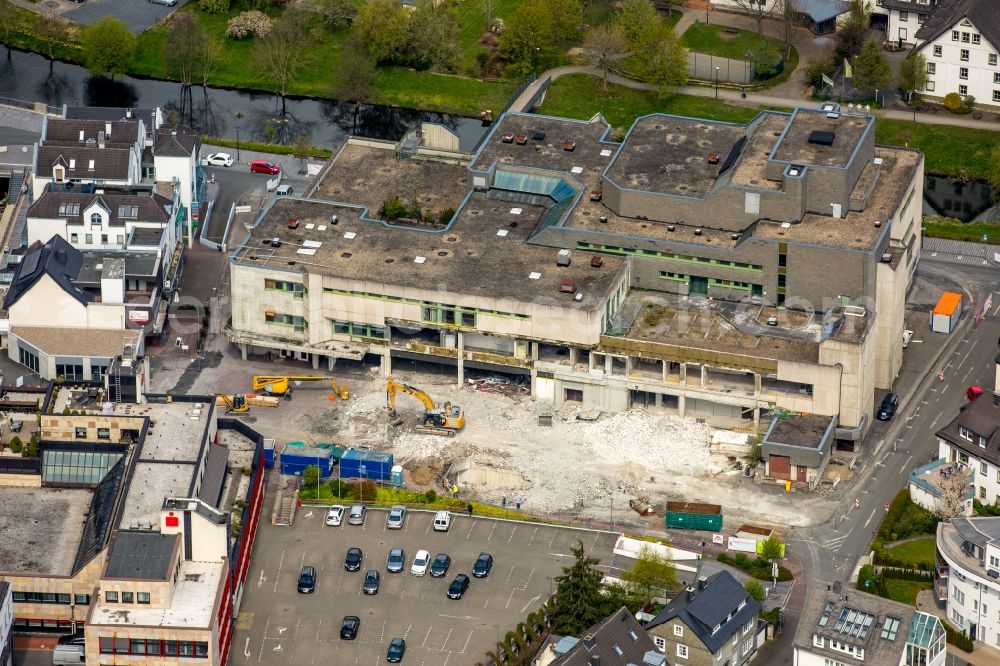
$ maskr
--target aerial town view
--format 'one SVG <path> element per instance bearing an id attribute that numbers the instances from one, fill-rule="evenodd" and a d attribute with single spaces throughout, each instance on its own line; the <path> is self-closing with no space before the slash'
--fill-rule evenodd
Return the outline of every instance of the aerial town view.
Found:
<path id="1" fill-rule="evenodd" d="M 995 0 L 0 0 L 0 666 L 266 666 L 407 664 L 425 666 L 1000 666 L 1000 4 Z"/>

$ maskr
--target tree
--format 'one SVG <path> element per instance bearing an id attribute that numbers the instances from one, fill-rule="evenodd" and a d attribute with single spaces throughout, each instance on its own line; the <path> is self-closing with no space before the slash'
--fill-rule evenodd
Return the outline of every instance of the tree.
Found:
<path id="1" fill-rule="evenodd" d="M 621 31 L 630 50 L 636 52 L 648 48 L 658 41 L 661 20 L 650 0 L 624 0 L 620 8 L 615 14 L 613 22 Z"/>
<path id="2" fill-rule="evenodd" d="M 666 93 L 669 89 L 683 84 L 688 79 L 688 52 L 681 44 L 675 32 L 671 29 L 664 27 L 661 34 L 652 51 L 644 61 L 645 76 L 648 81 L 658 86 L 658 91 L 661 96 Z"/>
<path id="3" fill-rule="evenodd" d="M 888 60 L 879 44 L 872 38 L 866 42 L 860 54 L 854 60 L 854 86 L 859 90 L 865 91 L 886 90 L 892 78 L 892 71 Z"/>
<path id="4" fill-rule="evenodd" d="M 482 8 L 484 19 L 484 30 L 489 30 L 492 22 L 496 14 L 496 10 L 499 0 L 480 0 L 480 4 Z"/>
<path id="5" fill-rule="evenodd" d="M 822 75 L 826 75 L 832 78 L 836 70 L 836 62 L 832 52 L 824 56 L 819 56 L 812 58 L 807 62 L 803 72 L 805 81 L 811 84 L 818 89 L 823 86 Z"/>
<path id="6" fill-rule="evenodd" d="M 783 26 L 784 40 L 786 44 L 791 44 L 791 35 L 796 22 L 798 12 L 792 0 L 781 0 L 781 18 Z"/>
<path id="7" fill-rule="evenodd" d="M 200 54 L 208 40 L 207 35 L 192 13 L 182 12 L 173 15 L 164 44 L 164 59 L 170 72 L 180 80 L 182 87 L 181 116 L 187 111 L 189 118 L 193 110 L 191 91 Z"/>
<path id="8" fill-rule="evenodd" d="M 926 87 L 928 79 L 926 58 L 921 53 L 910 53 L 902 62 L 899 69 L 898 84 L 900 89 L 908 93 L 914 93 L 909 100 L 911 104 L 916 104 L 916 95 L 919 91 L 923 91 Z"/>
<path id="9" fill-rule="evenodd" d="M 125 73 L 133 62 L 137 46 L 137 39 L 124 22 L 113 16 L 109 15 L 82 30 L 81 45 L 87 69 L 96 74 L 108 74 L 112 79 Z"/>
<path id="10" fill-rule="evenodd" d="M 207 86 L 211 77 L 220 65 L 224 58 L 224 53 L 221 41 L 207 37 L 199 48 L 195 66 L 196 75 L 201 85 L 205 89 L 206 99 L 207 97 Z"/>
<path id="11" fill-rule="evenodd" d="M 320 0 L 318 7 L 320 13 L 326 22 L 336 29 L 349 24 L 353 21 L 358 12 L 356 3 L 352 0 Z"/>
<path id="12" fill-rule="evenodd" d="M 7 45 L 8 63 L 11 59 L 10 34 L 14 25 L 15 20 L 14 7 L 9 0 L 0 0 L 0 41 Z"/>
<path id="13" fill-rule="evenodd" d="M 601 71 L 604 91 L 606 94 L 609 74 L 618 70 L 620 60 L 627 54 L 628 50 L 624 35 L 619 27 L 607 24 L 603 24 L 590 29 L 587 33 L 583 47 L 590 64 Z"/>
<path id="14" fill-rule="evenodd" d="M 744 587 L 748 594 L 760 604 L 763 604 L 765 599 L 765 591 L 763 586 L 757 579 L 749 578 L 744 583 Z"/>
<path id="15" fill-rule="evenodd" d="M 561 49 L 565 48 L 568 44 L 578 39 L 580 34 L 580 28 L 583 23 L 583 6 L 580 0 L 547 0 L 554 40 L 557 46 Z"/>
<path id="16" fill-rule="evenodd" d="M 946 477 L 941 477 L 937 484 L 941 494 L 937 499 L 934 509 L 935 515 L 943 520 L 948 520 L 966 515 L 967 499 L 966 494 L 971 484 L 969 470 L 964 467 L 959 467 L 956 472 Z M 994 145 L 991 154 L 990 174 L 991 185 L 993 178 L 997 175 L 996 158 L 1000 157 L 1000 145 Z"/>
<path id="17" fill-rule="evenodd" d="M 848 16 L 837 33 L 837 41 L 836 50 L 838 58 L 849 58 L 860 53 L 864 43 L 864 38 L 870 24 L 870 10 L 866 0 L 851 0 Z"/>
<path id="18" fill-rule="evenodd" d="M 666 595 L 677 583 L 676 569 L 672 561 L 664 554 L 659 553 L 650 546 L 643 545 L 632 567 L 622 574 L 622 578 L 634 588 L 641 592 L 647 600 L 655 595 Z"/>
<path id="19" fill-rule="evenodd" d="M 644 596 L 633 587 L 613 582 L 605 585 L 603 592 L 603 599 L 602 616 L 606 617 L 623 606 L 627 607 L 631 613 L 635 613 L 642 609 L 645 604 L 649 600 L 648 596 Z"/>
<path id="20" fill-rule="evenodd" d="M 732 2 L 751 18 L 756 23 L 758 36 L 763 36 L 763 24 L 764 20 L 770 17 L 777 7 L 777 3 L 771 3 L 769 7 L 768 2 L 760 2 L 757 0 L 732 0 Z"/>
<path id="21" fill-rule="evenodd" d="M 303 483 L 306 488 L 316 488 L 319 482 L 320 474 L 319 467 L 316 465 L 309 465 L 304 470 L 302 475 Z"/>
<path id="22" fill-rule="evenodd" d="M 52 69 L 52 62 L 54 59 L 54 48 L 56 43 L 66 37 L 67 25 L 63 18 L 56 16 L 52 11 L 46 11 L 40 15 L 36 26 L 36 30 L 41 41 L 45 42 L 47 56 L 50 61 L 50 73 Z"/>
<path id="23" fill-rule="evenodd" d="M 772 535 L 763 541 L 761 545 L 760 558 L 766 561 L 776 562 L 782 558 L 784 549 L 783 545 L 779 539 Z"/>
<path id="24" fill-rule="evenodd" d="M 543 48 L 547 50 L 554 38 L 551 11 L 545 0 L 524 0 L 508 20 L 500 37 L 500 52 L 516 70 L 526 74 L 536 68 Z"/>
<path id="25" fill-rule="evenodd" d="M 443 3 L 436 5 L 433 0 L 419 0 L 410 20 L 409 27 L 409 45 L 412 59 L 418 64 L 440 70 L 446 68 L 453 63 L 459 52 L 458 41 L 458 21 L 454 11 L 450 6 Z"/>
<path id="26" fill-rule="evenodd" d="M 586 555 L 582 542 L 578 541 L 577 546 L 571 549 L 575 559 L 573 564 L 563 569 L 563 573 L 556 578 L 556 596 L 551 616 L 553 632 L 562 635 L 578 635 L 604 617 L 604 601 L 601 591 L 602 574 L 593 567 L 600 561 Z"/>
<path id="27" fill-rule="evenodd" d="M 333 76 L 332 91 L 333 97 L 341 101 L 362 102 L 369 98 L 374 88 L 376 72 L 375 65 L 363 50 L 353 49 L 347 49 L 339 60 Z"/>
<path id="28" fill-rule="evenodd" d="M 771 42 L 763 39 L 752 52 L 752 62 L 754 66 L 754 71 L 757 78 L 767 78 L 776 73 L 778 62 L 781 56 L 777 47 Z"/>
<path id="29" fill-rule="evenodd" d="M 410 12 L 394 0 L 370 0 L 360 11 L 354 21 L 353 28 L 355 35 L 376 63 L 402 62 L 408 49 Z"/>
<path id="30" fill-rule="evenodd" d="M 263 48 L 259 50 L 262 54 L 261 65 L 274 82 L 276 94 L 280 95 L 282 106 L 281 116 L 286 115 L 286 95 L 289 84 L 304 64 L 304 53 L 302 47 L 302 36 L 304 32 L 304 17 L 300 10 L 288 9 L 274 25 L 262 40 Z"/>

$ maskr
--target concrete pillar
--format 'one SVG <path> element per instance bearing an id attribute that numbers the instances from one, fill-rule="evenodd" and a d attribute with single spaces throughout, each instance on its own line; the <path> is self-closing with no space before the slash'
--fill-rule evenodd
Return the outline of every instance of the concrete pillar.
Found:
<path id="1" fill-rule="evenodd" d="M 312 352 L 311 357 L 312 370 L 318 370 L 319 368 L 320 355 L 313 353 Z"/>
<path id="2" fill-rule="evenodd" d="M 609 355 L 605 355 L 605 366 L 604 370 L 606 375 L 611 375 L 613 366 L 613 358 Z"/>
<path id="3" fill-rule="evenodd" d="M 579 350 L 570 346 L 569 351 L 569 363 L 571 368 L 575 367 L 578 362 L 579 358 Z"/>
<path id="4" fill-rule="evenodd" d="M 246 361 L 248 354 L 248 345 L 245 343 L 241 343 L 239 346 L 242 360 Z"/>
<path id="5" fill-rule="evenodd" d="M 679 368 L 679 381 L 682 386 L 686 385 L 687 363 L 681 362 Z"/>
<path id="6" fill-rule="evenodd" d="M 380 371 L 381 378 L 385 378 L 391 375 L 392 369 L 391 354 L 391 350 L 388 346 L 383 349 Z"/>
<path id="7" fill-rule="evenodd" d="M 633 360 L 631 356 L 625 356 L 625 376 L 631 376 L 633 369 Z"/>
<path id="8" fill-rule="evenodd" d="M 331 373 L 333 372 L 336 362 L 336 358 L 332 356 L 326 356 L 327 364 L 327 371 Z"/>
<path id="9" fill-rule="evenodd" d="M 654 393 L 654 405 L 658 408 L 662 406 L 662 394 L 658 393 Z"/>
<path id="10" fill-rule="evenodd" d="M 457 334 L 457 348 L 458 352 L 457 357 L 457 386 L 461 387 L 464 383 L 464 333 L 460 331 Z"/>
<path id="11" fill-rule="evenodd" d="M 528 344 L 530 344 L 530 357 L 532 361 L 537 361 L 539 357 L 539 343 L 536 341 L 532 341 Z"/>
<path id="12" fill-rule="evenodd" d="M 678 414 L 681 418 L 685 416 L 686 406 L 686 397 L 682 394 L 678 394 Z"/>
<path id="13" fill-rule="evenodd" d="M 707 368 L 704 364 L 700 366 L 701 370 L 700 385 L 704 389 L 707 385 Z"/>
<path id="14" fill-rule="evenodd" d="M 754 429 L 758 429 L 760 424 L 760 408 L 756 406 L 753 410 Z"/>
<path id="15" fill-rule="evenodd" d="M 754 373 L 754 396 L 757 397 L 759 396 L 761 392 L 762 378 L 760 373 Z"/>

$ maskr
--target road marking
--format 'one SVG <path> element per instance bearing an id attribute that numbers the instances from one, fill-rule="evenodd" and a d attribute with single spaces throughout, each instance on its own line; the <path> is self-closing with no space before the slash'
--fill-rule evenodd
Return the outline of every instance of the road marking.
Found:
<path id="1" fill-rule="evenodd" d="M 462 648 L 459 652 L 459 654 L 464 654 L 472 637 L 474 632 L 470 631 L 466 641 L 465 642 Z"/>
<path id="2" fill-rule="evenodd" d="M 409 633 L 412 628 L 413 625 L 411 623 L 407 628 L 403 635 L 404 640 L 406 638 L 407 638 Z"/>
<path id="3" fill-rule="evenodd" d="M 477 522 L 477 519 L 473 518 L 472 524 L 468 533 L 467 534 L 466 539 L 469 540 Z"/>
<path id="4" fill-rule="evenodd" d="M 487 597 L 483 605 L 483 608 L 486 609 L 488 605 L 489 601 L 489 597 Z"/>
<path id="5" fill-rule="evenodd" d="M 873 508 L 871 513 L 865 523 L 865 527 L 868 527 L 874 517 L 874 516 L 876 512 L 876 508 Z"/>
<path id="6" fill-rule="evenodd" d="M 446 646 L 454 630 L 454 628 L 449 628 L 448 633 L 440 649 L 441 651 L 445 651 L 446 650 Z"/>
<path id="7" fill-rule="evenodd" d="M 529 573 L 528 577 L 524 585 L 520 588 L 522 591 L 526 590 L 532 578 L 535 571 L 534 569 L 531 569 Z"/>
<path id="8" fill-rule="evenodd" d="M 913 457 L 911 454 L 902 465 L 900 469 L 901 473 L 902 471 L 903 473 L 908 466 Z"/>
<path id="9" fill-rule="evenodd" d="M 528 600 L 525 604 L 520 611 L 523 614 L 529 606 L 540 599 L 540 595 L 536 595 Z"/>
<path id="10" fill-rule="evenodd" d="M 491 529 L 487 541 L 491 541 L 497 525 L 497 521 L 493 521 Z"/>
<path id="11" fill-rule="evenodd" d="M 504 609 L 509 608 L 514 593 L 514 589 L 512 588 L 507 602 Z"/>
<path id="12" fill-rule="evenodd" d="M 449 619 L 468 620 L 473 620 L 477 618 L 474 616 L 459 616 L 444 614 L 438 614 L 438 617 Z M 429 629 L 428 633 L 431 631 Z"/>
<path id="13" fill-rule="evenodd" d="M 425 636 L 421 644 L 422 649 L 425 646 L 428 639 L 432 631 L 433 627 L 431 627 L 433 626 L 429 627 Z"/>
<path id="14" fill-rule="evenodd" d="M 448 660 L 450 659 L 451 653 L 452 652 L 448 652 L 447 656 L 442 666 L 447 666 Z"/>
<path id="15" fill-rule="evenodd" d="M 279 562 L 276 573 L 274 586 L 273 591 L 276 592 L 281 570 L 282 570 L 284 557 L 286 551 L 282 548 L 280 559 L 279 557 Z"/>
<path id="16" fill-rule="evenodd" d="M 318 621 L 317 629 L 316 634 L 316 640 L 317 642 L 321 642 L 320 633 L 321 635 L 322 623 L 323 621 L 321 617 Z"/>
<path id="17" fill-rule="evenodd" d="M 553 527 L 552 529 L 552 536 L 548 545 L 548 548 L 551 548 L 557 533 L 557 532 Z"/>
<path id="18" fill-rule="evenodd" d="M 512 540 L 517 530 L 517 526 L 515 525 L 508 539 L 509 544 Z"/>
<path id="19" fill-rule="evenodd" d="M 505 586 L 508 584 L 513 573 L 515 567 L 511 567 L 509 572 L 505 580 Z"/>
<path id="20" fill-rule="evenodd" d="M 262 656 L 264 648 L 265 639 L 267 638 L 267 631 L 269 624 L 269 615 L 266 620 L 264 629 L 261 641 L 261 645 L 258 660 L 259 663 L 262 662 Z"/>
<path id="21" fill-rule="evenodd" d="M 532 545 L 536 535 L 537 535 L 538 530 L 538 526 L 535 526 L 534 530 L 530 539 L 529 538 L 528 548 Z"/>

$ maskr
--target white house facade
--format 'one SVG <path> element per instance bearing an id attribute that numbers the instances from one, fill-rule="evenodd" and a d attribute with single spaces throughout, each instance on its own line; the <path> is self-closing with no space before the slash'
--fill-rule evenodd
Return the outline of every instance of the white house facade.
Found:
<path id="1" fill-rule="evenodd" d="M 939 596 L 947 595 L 946 606 L 947 618 L 952 625 L 974 640 L 996 648 L 1000 646 L 1000 517 L 980 517 L 976 518 L 959 518 L 939 523 L 937 530 L 937 556 L 936 586 L 939 590 Z"/>

